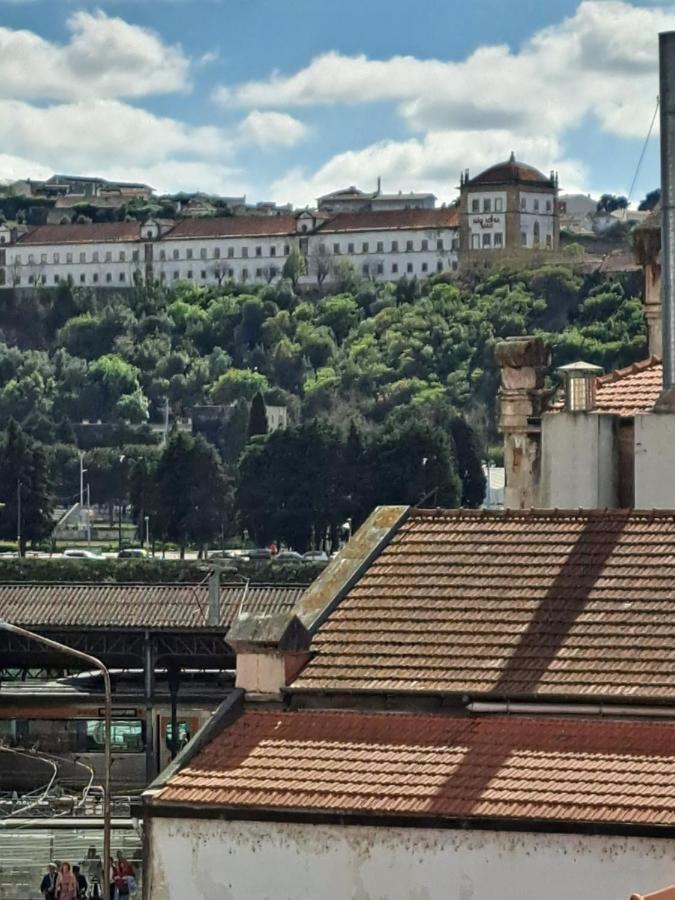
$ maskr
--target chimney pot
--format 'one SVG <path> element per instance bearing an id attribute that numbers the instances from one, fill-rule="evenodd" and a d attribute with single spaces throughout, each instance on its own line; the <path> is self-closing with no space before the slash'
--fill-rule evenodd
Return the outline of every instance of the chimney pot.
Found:
<path id="1" fill-rule="evenodd" d="M 565 411 L 573 413 L 580 412 L 589 412 L 596 408 L 596 394 L 597 378 L 604 373 L 602 367 L 582 361 L 578 361 L 558 368 L 557 371 L 562 374 L 565 384 Z"/>

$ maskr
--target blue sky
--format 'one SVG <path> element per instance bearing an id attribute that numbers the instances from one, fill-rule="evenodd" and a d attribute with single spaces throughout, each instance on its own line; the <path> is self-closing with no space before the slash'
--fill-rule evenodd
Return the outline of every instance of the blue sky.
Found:
<path id="1" fill-rule="evenodd" d="M 511 153 L 545 169 L 558 168 L 563 189 L 627 192 L 654 109 L 657 90 L 657 33 L 675 27 L 675 5 L 613 0 L 475 0 L 471 4 L 449 0 L 103 0 L 0 0 L 0 180 L 65 170 L 145 180 L 161 190 L 197 189 L 305 204 L 320 193 L 355 182 L 367 188 L 381 175 L 386 189 L 431 189 L 443 200 L 452 200 L 460 169 L 477 170 Z M 634 193 L 637 200 L 658 183 L 657 136 L 651 140 Z"/>

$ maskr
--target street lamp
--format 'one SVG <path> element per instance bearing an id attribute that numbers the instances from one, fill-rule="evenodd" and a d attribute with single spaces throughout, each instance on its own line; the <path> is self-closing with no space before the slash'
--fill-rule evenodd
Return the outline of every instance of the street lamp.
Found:
<path id="1" fill-rule="evenodd" d="M 110 896 L 110 866 L 109 862 L 111 854 L 111 736 L 112 698 L 110 677 L 108 669 L 98 658 L 0 619 L 0 631 L 6 631 L 37 642 L 65 654 L 73 656 L 100 670 L 103 676 L 105 693 L 105 743 L 104 766 L 104 803 L 103 874 L 103 898 L 107 900 Z"/>

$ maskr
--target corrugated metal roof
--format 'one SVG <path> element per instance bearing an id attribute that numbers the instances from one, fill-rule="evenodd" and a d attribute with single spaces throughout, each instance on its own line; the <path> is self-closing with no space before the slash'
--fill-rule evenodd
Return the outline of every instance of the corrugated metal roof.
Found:
<path id="1" fill-rule="evenodd" d="M 596 511 L 413 511 L 318 631 L 312 645 L 315 654 L 292 688 L 340 691 L 438 692 L 510 697 L 553 696 L 637 698 L 672 698 L 675 693 L 675 512 Z"/>
<path id="2" fill-rule="evenodd" d="M 21 626 L 52 627 L 190 629 L 207 627 L 208 601 L 208 586 L 204 584 L 171 583 L 149 584 L 105 583 L 15 583 L 0 585 L 0 618 Z M 267 584 L 223 584 L 221 588 L 221 628 L 228 628 L 240 611 L 265 613 L 290 610 L 303 594 L 304 586 Z"/>
<path id="3" fill-rule="evenodd" d="M 222 732 L 170 780 L 152 802 L 218 807 L 346 814 L 501 819 L 613 825 L 675 825 L 675 724 L 516 717 L 477 718 L 389 713 L 249 711 Z"/>

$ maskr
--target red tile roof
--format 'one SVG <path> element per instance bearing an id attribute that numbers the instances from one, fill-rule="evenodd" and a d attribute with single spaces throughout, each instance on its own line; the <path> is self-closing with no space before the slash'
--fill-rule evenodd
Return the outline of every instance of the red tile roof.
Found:
<path id="1" fill-rule="evenodd" d="M 152 802 L 244 809 L 411 817 L 478 818 L 623 825 L 675 825 L 675 724 L 510 717 L 478 718 L 416 714 L 250 710 L 206 745 L 158 794 Z"/>
<path id="2" fill-rule="evenodd" d="M 131 242 L 140 240 L 140 222 L 113 222 L 111 223 L 99 223 L 56 225 L 39 225 L 27 232 L 18 239 L 17 244 L 34 244 L 38 245 L 98 242 Z"/>
<path id="3" fill-rule="evenodd" d="M 0 583 L 0 618 L 18 625 L 39 627 L 116 628 L 132 629 L 143 628 L 180 630 L 207 628 L 208 588 L 205 584 L 172 583 L 150 584 L 110 583 Z M 238 584 L 221 586 L 221 628 L 229 627 L 241 610 L 265 613 L 291 609 L 300 598 L 305 588 L 300 585 Z"/>
<path id="4" fill-rule="evenodd" d="M 296 221 L 294 215 L 264 216 L 239 216 L 204 218 L 188 218 L 181 220 L 165 235 L 163 239 L 218 238 L 216 237 L 292 235 L 296 233 Z"/>
<path id="5" fill-rule="evenodd" d="M 322 233 L 327 233 L 368 230 L 421 229 L 459 228 L 459 211 L 455 206 L 435 209 L 410 209 L 367 212 L 341 213 L 328 220 L 321 228 Z"/>
<path id="6" fill-rule="evenodd" d="M 596 407 L 598 411 L 611 413 L 624 416 L 631 416 L 652 410 L 662 390 L 662 364 L 660 358 L 653 356 L 646 360 L 612 372 L 600 377 L 597 382 Z"/>
<path id="7" fill-rule="evenodd" d="M 470 187 L 484 185 L 522 183 L 527 185 L 554 188 L 551 179 L 532 166 L 515 160 L 513 156 L 507 161 L 493 165 L 469 181 Z"/>
<path id="8" fill-rule="evenodd" d="M 644 895 L 635 894 L 631 896 L 631 900 L 675 900 L 675 886 L 671 886 L 658 891 Z"/>
<path id="9" fill-rule="evenodd" d="M 672 698 L 675 693 L 675 513 L 622 511 L 564 511 L 494 512 L 458 510 L 414 511 L 317 632 L 312 645 L 316 654 L 291 687 L 309 690 L 466 693 L 478 696 L 521 697 Z"/>

